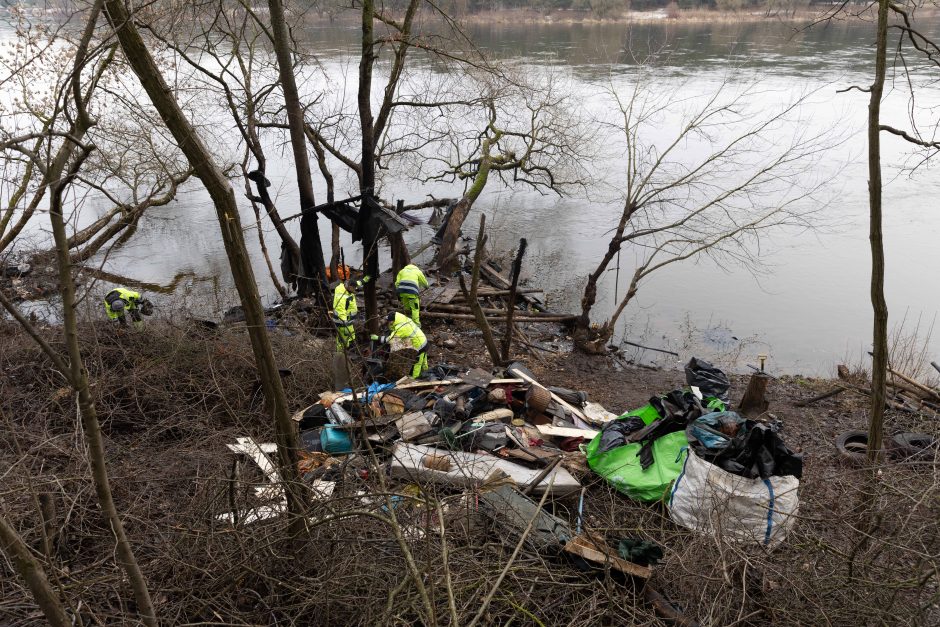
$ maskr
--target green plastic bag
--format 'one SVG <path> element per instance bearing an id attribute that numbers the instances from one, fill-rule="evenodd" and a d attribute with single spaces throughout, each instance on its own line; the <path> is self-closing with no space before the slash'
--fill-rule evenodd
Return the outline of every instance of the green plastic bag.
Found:
<path id="1" fill-rule="evenodd" d="M 654 463 L 646 470 L 642 469 L 639 454 L 642 443 L 629 444 L 599 453 L 601 434 L 597 435 L 587 446 L 585 451 L 589 467 L 609 482 L 619 491 L 634 499 L 642 501 L 658 501 L 668 494 L 672 484 L 681 472 L 687 453 L 687 439 L 684 430 L 664 435 L 655 441 L 652 447 Z M 619 416 L 617 420 L 639 417 L 646 426 L 662 418 L 653 404 L 648 404 Z M 715 397 L 705 397 L 703 403 L 709 411 L 725 411 L 725 404 Z"/>
<path id="2" fill-rule="evenodd" d="M 586 446 L 587 463 L 593 471 L 603 477 L 619 491 L 636 500 L 649 502 L 659 500 L 669 493 L 670 487 L 681 471 L 687 452 L 687 442 L 684 430 L 663 435 L 652 444 L 654 463 L 643 471 L 638 454 L 641 447 L 640 443 L 629 444 L 615 448 L 603 453 L 598 453 L 601 435 L 599 434 Z"/>

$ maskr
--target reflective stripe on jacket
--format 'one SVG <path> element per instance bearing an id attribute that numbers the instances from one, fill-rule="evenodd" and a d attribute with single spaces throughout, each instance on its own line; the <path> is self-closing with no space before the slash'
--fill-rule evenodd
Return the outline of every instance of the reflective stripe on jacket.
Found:
<path id="1" fill-rule="evenodd" d="M 401 269 L 396 278 L 395 284 L 398 294 L 404 293 L 418 295 L 422 289 L 427 289 L 429 285 L 425 276 L 419 268 L 413 264 L 409 264 Z"/>
<path id="2" fill-rule="evenodd" d="M 358 311 L 355 293 L 349 292 L 346 288 L 344 283 L 340 283 L 334 290 L 333 305 L 333 320 L 336 325 L 341 326 L 348 326 L 352 325 Z"/>

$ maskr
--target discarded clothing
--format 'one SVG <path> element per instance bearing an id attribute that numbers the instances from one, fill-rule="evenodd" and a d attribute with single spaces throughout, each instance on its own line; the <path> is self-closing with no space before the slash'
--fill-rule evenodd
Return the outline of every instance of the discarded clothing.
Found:
<path id="1" fill-rule="evenodd" d="M 645 566 L 657 564 L 664 556 L 663 548 L 654 542 L 635 538 L 624 538 L 619 541 L 618 548 L 618 553 L 622 558 L 639 565 Z"/>
<path id="2" fill-rule="evenodd" d="M 630 417 L 626 419 L 612 421 L 602 429 L 600 436 L 600 442 L 597 450 L 600 454 L 629 443 L 627 438 L 632 434 L 647 426 L 642 419 L 638 417 Z"/>
<path id="3" fill-rule="evenodd" d="M 802 476 L 803 459 L 801 454 L 796 454 L 786 447 L 779 435 L 766 425 L 744 418 L 734 412 L 714 412 L 703 416 L 690 423 L 686 431 L 689 444 L 698 456 L 732 474 L 752 479 L 759 478 L 766 479 L 772 476 L 792 476 L 798 479 Z"/>

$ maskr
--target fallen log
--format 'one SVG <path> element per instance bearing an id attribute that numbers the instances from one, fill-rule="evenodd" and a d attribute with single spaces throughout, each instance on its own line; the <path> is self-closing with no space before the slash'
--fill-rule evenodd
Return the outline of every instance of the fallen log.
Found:
<path id="1" fill-rule="evenodd" d="M 805 407 L 817 402 L 841 394 L 849 388 L 843 387 L 838 387 L 834 389 L 824 393 L 799 402 L 795 403 L 795 407 Z"/>
<path id="2" fill-rule="evenodd" d="M 485 288 L 481 289 L 478 289 L 478 297 L 486 297 L 509 296 L 511 291 L 510 289 L 500 289 Z M 518 288 L 515 292 L 520 295 L 541 294 L 545 291 L 537 288 Z M 458 293 L 453 300 L 463 300 L 463 295 Z"/>
<path id="3" fill-rule="evenodd" d="M 430 310 L 460 313 L 474 313 L 470 306 L 441 303 L 431 303 L 425 309 Z M 519 311 L 520 315 L 531 317 L 569 317 L 574 318 L 574 315 L 562 314 L 553 312 L 531 311 Z M 489 307 L 480 307 L 481 311 L 486 314 L 495 314 L 503 317 L 507 314 L 508 310 L 504 309 Z"/>
<path id="4" fill-rule="evenodd" d="M 573 322 L 577 316 L 573 315 L 543 315 L 538 317 L 530 315 L 527 315 L 513 318 L 515 322 Z M 456 313 L 440 311 L 422 311 L 420 316 L 429 318 L 438 319 L 469 320 L 475 320 L 475 317 L 471 314 Z M 501 316 L 487 315 L 486 320 L 499 321 L 505 319 Z"/>

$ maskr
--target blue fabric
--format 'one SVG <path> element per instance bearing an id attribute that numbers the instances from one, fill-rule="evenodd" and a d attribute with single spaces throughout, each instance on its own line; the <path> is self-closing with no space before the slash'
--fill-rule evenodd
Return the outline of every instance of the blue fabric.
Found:
<path id="1" fill-rule="evenodd" d="M 773 522 L 772 516 L 774 512 L 775 498 L 773 487 L 769 479 L 764 479 L 763 482 L 767 488 L 769 493 L 769 502 L 767 518 L 767 525 L 764 542 L 765 546 L 769 544 L 772 530 Z"/>
<path id="2" fill-rule="evenodd" d="M 367 389 L 364 398 L 360 397 L 360 402 L 367 402 L 371 401 L 372 397 L 377 394 L 384 391 L 395 387 L 394 383 L 383 384 L 375 383 L 371 383 Z M 339 391 L 347 394 L 352 394 L 353 390 L 347 387 Z"/>

